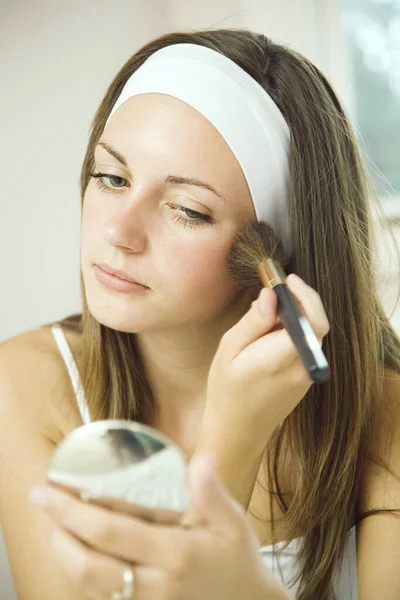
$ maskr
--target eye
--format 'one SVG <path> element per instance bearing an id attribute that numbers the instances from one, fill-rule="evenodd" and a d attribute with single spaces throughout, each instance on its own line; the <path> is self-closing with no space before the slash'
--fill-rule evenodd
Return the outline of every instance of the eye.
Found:
<path id="1" fill-rule="evenodd" d="M 89 176 L 95 179 L 96 184 L 100 190 L 104 192 L 108 192 L 126 187 L 127 180 L 126 179 L 116 175 L 111 175 L 103 173 L 97 172 L 99 173 L 89 173 Z M 108 180 L 113 185 L 106 185 L 103 180 Z M 123 185 L 117 185 L 122 184 Z"/>
<path id="2" fill-rule="evenodd" d="M 212 225 L 215 221 L 209 216 L 187 208 L 182 206 L 171 204 L 167 204 L 170 210 L 174 211 L 173 220 L 179 223 L 192 228 L 196 227 L 200 227 L 206 225 Z M 178 210 L 182 212 L 186 215 L 186 218 L 178 214 Z"/>

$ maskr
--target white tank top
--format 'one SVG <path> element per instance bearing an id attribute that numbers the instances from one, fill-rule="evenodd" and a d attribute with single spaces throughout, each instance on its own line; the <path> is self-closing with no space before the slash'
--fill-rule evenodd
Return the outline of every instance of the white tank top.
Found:
<path id="1" fill-rule="evenodd" d="M 263 561 L 292 595 L 295 599 L 299 582 L 290 587 L 290 580 L 299 573 L 296 563 L 296 557 L 304 538 L 298 538 L 291 541 L 283 553 L 278 557 L 274 549 L 278 549 L 283 546 L 284 542 L 260 547 L 259 550 Z M 356 529 L 354 525 L 348 532 L 343 559 L 341 567 L 335 574 L 333 583 L 337 600 L 358 600 L 357 580 L 356 537 Z M 76 397 L 81 416 L 84 424 L 90 423 L 90 417 L 80 380 L 78 370 L 70 348 L 60 325 L 54 325 L 51 329 L 66 364 Z"/>

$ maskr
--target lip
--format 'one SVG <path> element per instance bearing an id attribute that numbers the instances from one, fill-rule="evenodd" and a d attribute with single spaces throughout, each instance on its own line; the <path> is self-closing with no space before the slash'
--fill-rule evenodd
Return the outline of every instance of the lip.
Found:
<path id="1" fill-rule="evenodd" d="M 136 280 L 129 276 L 129 274 L 122 270 L 116 269 L 114 269 L 107 264 L 108 263 L 98 263 L 96 266 L 103 270 L 105 272 L 120 278 L 123 280 L 133 283 L 135 283 L 144 287 L 148 287 L 141 283 L 140 281 Z"/>
<path id="2" fill-rule="evenodd" d="M 109 273 L 102 269 L 99 265 L 95 265 L 94 272 L 96 278 L 100 284 L 109 289 L 115 291 L 119 293 L 130 294 L 144 293 L 151 289 L 147 287 L 135 282 L 125 280 L 113 274 Z"/>

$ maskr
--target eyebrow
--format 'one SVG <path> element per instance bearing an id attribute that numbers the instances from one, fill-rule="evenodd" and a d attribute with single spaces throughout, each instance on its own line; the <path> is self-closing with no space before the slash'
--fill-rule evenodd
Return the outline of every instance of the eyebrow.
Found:
<path id="1" fill-rule="evenodd" d="M 226 198 L 217 190 L 210 184 L 193 178 L 181 177 L 183 176 L 168 175 L 165 180 L 165 183 L 180 184 L 195 185 L 193 186 L 201 187 L 210 191 L 217 195 L 223 202 L 227 202 Z M 103 148 L 125 167 L 128 167 L 128 164 L 124 156 L 118 152 L 115 148 L 105 142 L 98 142 L 98 145 Z"/>

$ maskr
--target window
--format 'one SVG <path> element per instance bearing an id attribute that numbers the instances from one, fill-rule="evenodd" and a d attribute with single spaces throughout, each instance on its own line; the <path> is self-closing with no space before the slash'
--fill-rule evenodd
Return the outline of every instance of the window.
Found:
<path id="1" fill-rule="evenodd" d="M 353 78 L 355 106 L 355 124 L 360 135 L 359 143 L 371 161 L 370 173 L 376 188 L 385 203 L 392 205 L 392 209 L 400 216 L 400 0 L 342 0 L 344 4 L 343 21 L 347 40 Z"/>
<path id="2" fill-rule="evenodd" d="M 400 0 L 342 0 L 343 29 L 346 39 L 352 83 L 353 111 L 352 120 L 356 127 L 360 145 L 368 159 L 367 164 L 375 187 L 381 197 L 388 221 L 392 224 L 397 243 L 400 249 Z M 395 254 L 382 254 L 377 250 L 382 274 L 380 294 L 383 305 L 396 331 L 400 336 L 400 303 L 397 303 L 400 282 L 397 262 Z"/>

